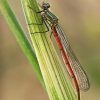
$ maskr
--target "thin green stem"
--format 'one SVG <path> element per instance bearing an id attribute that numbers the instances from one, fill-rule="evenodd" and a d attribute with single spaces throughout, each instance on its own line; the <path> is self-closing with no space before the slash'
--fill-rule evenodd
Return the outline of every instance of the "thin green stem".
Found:
<path id="1" fill-rule="evenodd" d="M 16 38 L 16 39 L 18 42 L 24 53 L 27 57 L 32 66 L 38 77 L 44 88 L 45 88 L 44 82 L 42 77 L 40 69 L 36 56 L 30 43 L 26 35 L 25 34 L 25 33 L 22 28 L 15 15 L 8 2 L 6 1 L 8 0 L 1 0 L 0 3 L 1 1 L 0 5 L 0 9 L 9 26 L 13 33 Z"/>

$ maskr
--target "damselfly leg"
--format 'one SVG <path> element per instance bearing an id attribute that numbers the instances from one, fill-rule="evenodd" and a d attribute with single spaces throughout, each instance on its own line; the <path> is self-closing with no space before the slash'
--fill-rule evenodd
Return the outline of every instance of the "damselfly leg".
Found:
<path id="1" fill-rule="evenodd" d="M 27 25 L 41 25 L 42 26 L 44 24 L 47 30 L 42 32 L 35 32 L 30 34 L 40 33 L 44 33 L 49 31 L 49 29 L 47 25 L 45 20 L 44 20 L 42 16 L 41 17 L 41 21 L 43 22 L 39 23 L 31 23 Z M 34 10 L 34 9 L 29 6 L 28 7 L 36 13 L 38 14 L 42 12 L 44 11 L 40 11 L 38 12 Z"/>

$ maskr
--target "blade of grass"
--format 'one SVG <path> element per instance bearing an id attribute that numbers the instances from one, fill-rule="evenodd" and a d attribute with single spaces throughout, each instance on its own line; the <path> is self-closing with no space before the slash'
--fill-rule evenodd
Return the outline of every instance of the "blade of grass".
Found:
<path id="1" fill-rule="evenodd" d="M 41 23 L 41 16 L 42 15 L 38 14 L 28 7 L 29 6 L 37 11 L 39 11 L 39 9 L 36 0 L 21 0 L 24 12 L 26 18 L 27 24 L 31 24 L 28 28 L 29 30 L 31 39 L 33 43 L 34 49 L 36 53 L 37 58 L 39 63 L 42 74 L 45 84 L 50 100 L 76 100 L 76 94 L 67 76 L 66 69 L 63 67 L 62 66 L 60 61 L 53 46 L 51 41 L 50 36 L 48 33 L 41 33 L 30 34 L 36 32 L 41 32 L 45 31 L 45 29 L 44 25 L 33 25 L 30 23 Z"/>
<path id="2" fill-rule="evenodd" d="M 10 28 L 15 36 L 17 41 L 18 41 L 18 42 L 24 53 L 27 57 L 32 66 L 38 77 L 44 88 L 45 88 L 44 82 L 42 77 L 38 62 L 35 54 L 30 43 L 29 42 L 29 41 L 26 35 L 25 34 L 25 33 L 22 28 L 17 19 L 15 15 L 8 2 L 6 1 L 8 0 L 1 0 L 0 3 L 0 9 L 9 26 L 10 26 Z"/>

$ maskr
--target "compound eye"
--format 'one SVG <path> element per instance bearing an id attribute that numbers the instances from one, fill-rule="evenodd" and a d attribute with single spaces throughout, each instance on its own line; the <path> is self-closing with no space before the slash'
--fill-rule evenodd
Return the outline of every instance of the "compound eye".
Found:
<path id="1" fill-rule="evenodd" d="M 39 4 L 42 9 L 46 9 L 50 8 L 50 4 L 46 2 L 43 2 Z"/>
<path id="2" fill-rule="evenodd" d="M 48 2 L 46 5 L 47 8 L 50 8 L 50 4 Z"/>

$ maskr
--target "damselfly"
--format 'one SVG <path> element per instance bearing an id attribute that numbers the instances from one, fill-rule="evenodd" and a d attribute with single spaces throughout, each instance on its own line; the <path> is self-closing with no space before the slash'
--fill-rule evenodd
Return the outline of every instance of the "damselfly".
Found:
<path id="1" fill-rule="evenodd" d="M 71 48 L 67 38 L 60 25 L 58 21 L 58 18 L 49 10 L 50 6 L 50 4 L 46 2 L 43 2 L 39 4 L 39 5 L 42 10 L 40 11 L 35 11 L 32 7 L 28 6 L 28 7 L 36 13 L 39 14 L 37 13 L 41 13 L 41 17 L 42 23 L 31 23 L 27 25 L 41 25 L 45 24 L 45 25 L 47 29 L 47 31 L 41 32 L 35 32 L 31 34 L 38 33 L 44 33 L 49 31 L 49 27 L 51 28 L 52 32 L 53 36 L 54 34 L 55 40 L 56 40 L 62 55 L 64 62 L 66 65 L 66 67 L 68 71 L 74 82 L 75 87 L 77 92 L 78 98 L 78 100 L 80 100 L 80 90 L 85 91 L 87 91 L 90 87 L 90 83 L 88 78 L 84 70 L 78 60 Z"/>

